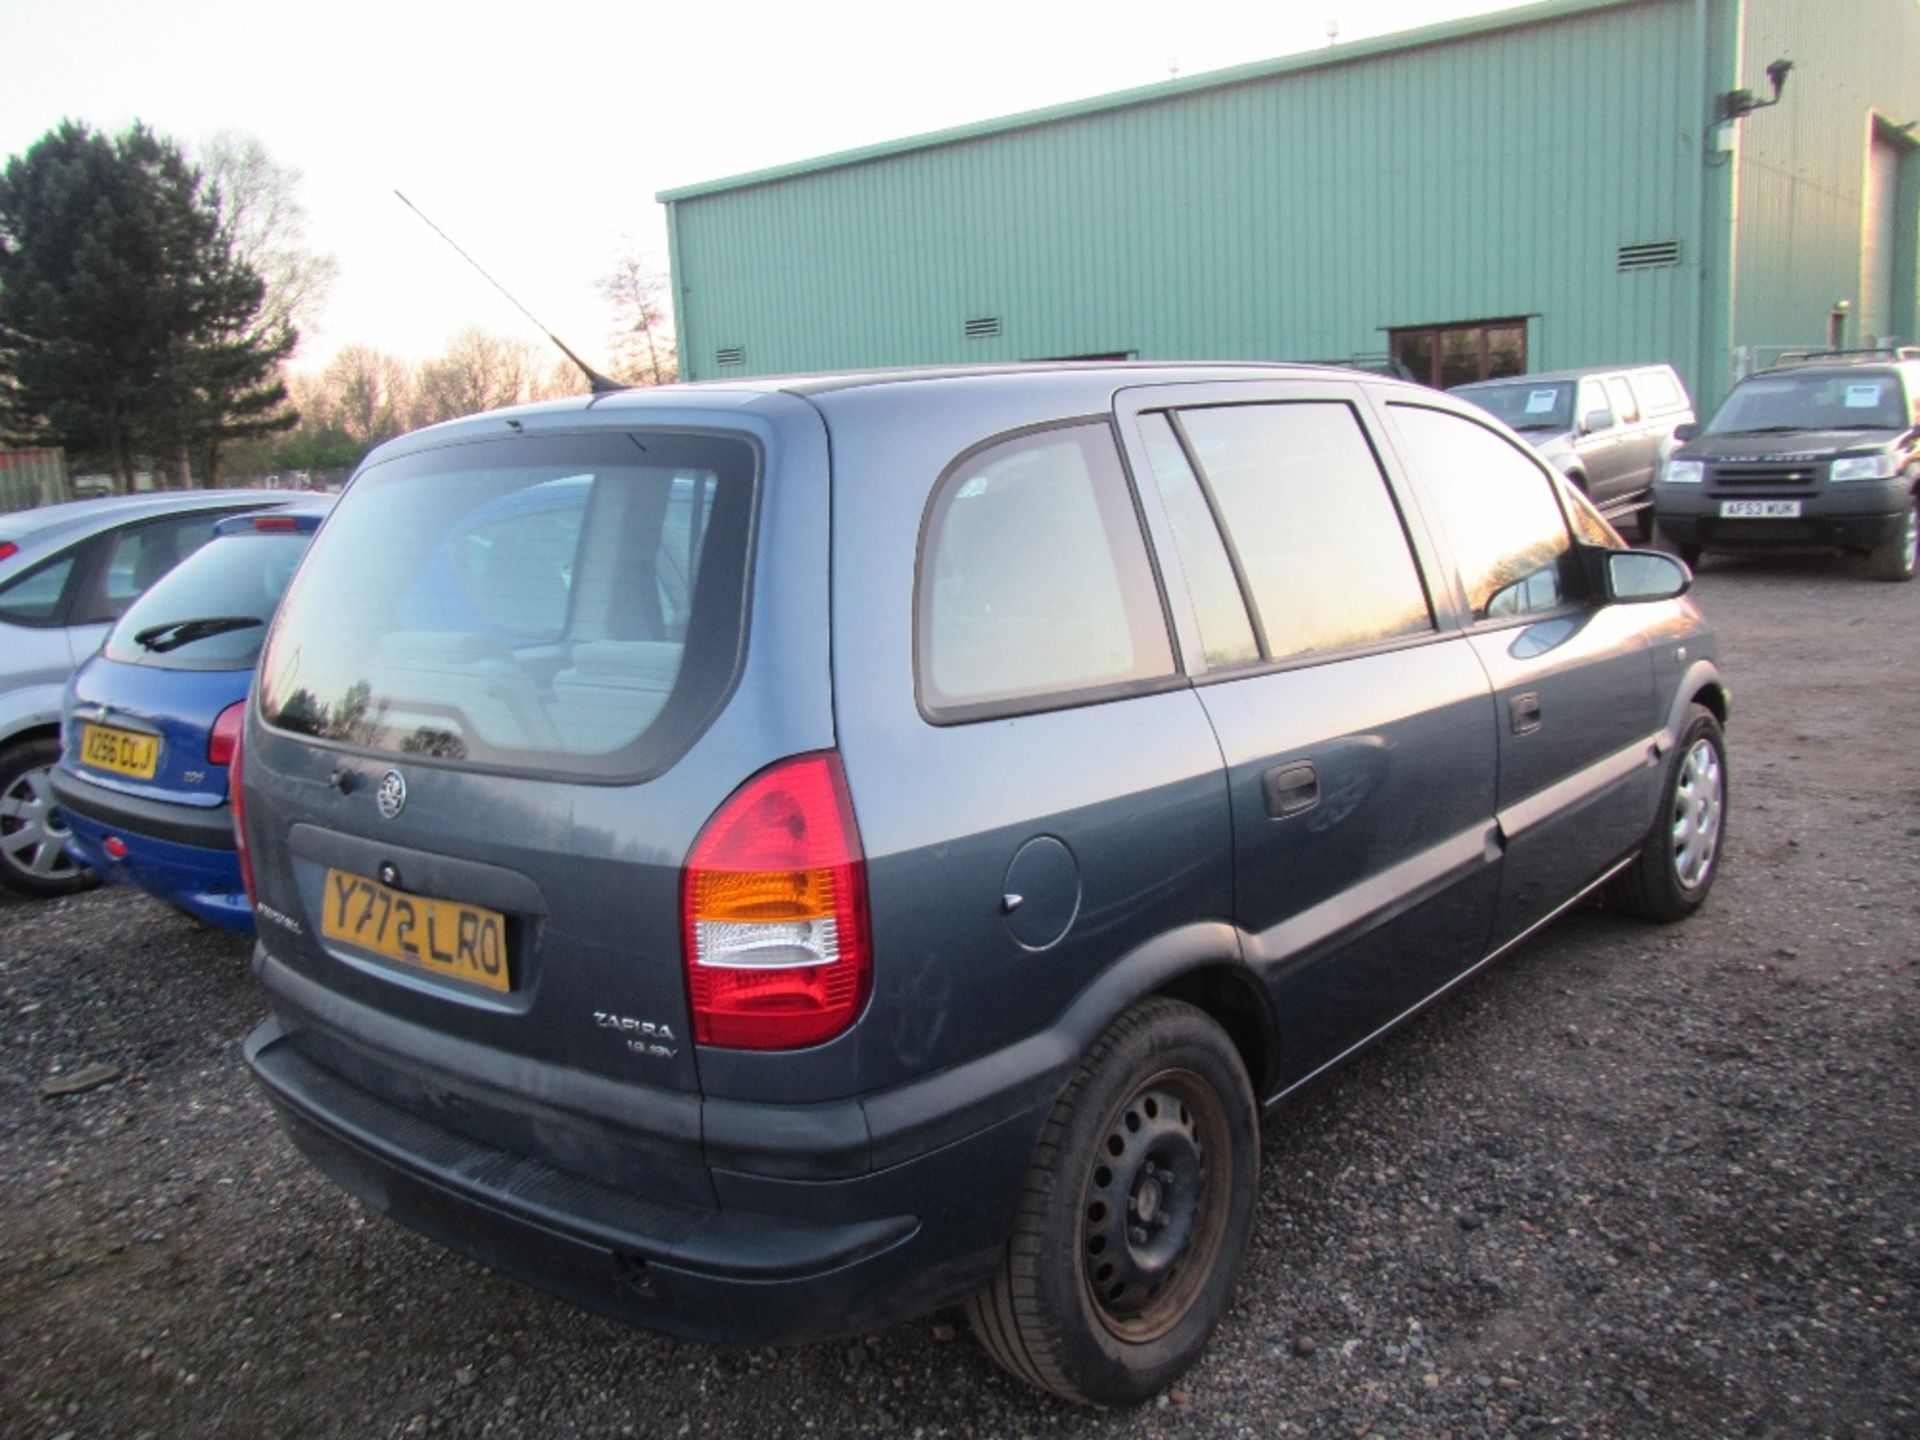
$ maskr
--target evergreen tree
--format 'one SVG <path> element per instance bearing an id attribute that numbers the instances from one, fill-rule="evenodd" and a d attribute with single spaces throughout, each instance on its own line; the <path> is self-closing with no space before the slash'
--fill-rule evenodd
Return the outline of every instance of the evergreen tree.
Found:
<path id="1" fill-rule="evenodd" d="M 107 464 L 124 491 L 141 462 L 184 472 L 190 454 L 215 467 L 221 446 L 236 438 L 282 430 L 296 421 L 275 371 L 297 340 L 289 326 L 261 332 L 250 324 L 263 303 L 260 276 L 234 260 L 219 223 L 216 200 L 176 147 L 139 124 L 112 140 L 68 120 L 0 170 L 0 435 L 29 442 L 62 444 L 80 458 Z"/>

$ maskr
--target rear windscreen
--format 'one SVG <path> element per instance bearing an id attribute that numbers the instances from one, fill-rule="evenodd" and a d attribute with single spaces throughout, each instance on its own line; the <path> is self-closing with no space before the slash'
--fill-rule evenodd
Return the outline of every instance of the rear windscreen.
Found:
<path id="1" fill-rule="evenodd" d="M 279 728 L 367 750 L 593 778 L 634 777 L 665 765 L 703 728 L 726 693 L 741 651 L 756 459 L 749 443 L 725 438 L 644 432 L 614 435 L 516 438 L 451 446 L 386 462 L 361 473 L 327 521 L 273 628 L 259 676 L 263 716 Z"/>
<path id="2" fill-rule="evenodd" d="M 104 648 L 108 660 L 180 670 L 228 670 L 252 668 L 267 627 L 311 536 L 297 533 L 259 533 L 216 537 L 168 572 L 135 601 L 110 634 Z"/>

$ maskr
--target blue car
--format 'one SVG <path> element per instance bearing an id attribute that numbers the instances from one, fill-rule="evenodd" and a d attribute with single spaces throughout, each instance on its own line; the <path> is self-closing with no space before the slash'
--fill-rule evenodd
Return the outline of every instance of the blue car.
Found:
<path id="1" fill-rule="evenodd" d="M 140 597 L 68 683 L 63 712 L 61 758 L 49 780 L 70 831 L 69 852 L 106 881 L 138 886 L 205 922 L 249 934 L 254 925 L 239 869 L 228 802 L 228 767 L 264 632 L 312 535 L 331 506 L 331 498 L 220 520 L 210 541 Z"/>

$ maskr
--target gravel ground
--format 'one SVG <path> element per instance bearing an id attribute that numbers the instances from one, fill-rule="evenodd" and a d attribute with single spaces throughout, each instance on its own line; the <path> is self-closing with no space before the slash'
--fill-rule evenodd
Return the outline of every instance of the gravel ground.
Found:
<path id="1" fill-rule="evenodd" d="M 487 1273 L 360 1209 L 297 1159 L 243 1073 L 239 1040 L 264 1009 L 237 944 L 132 893 L 104 891 L 49 904 L 0 903 L 0 1431 L 8 1435 L 701 1435 L 1912 1436 L 1920 1434 L 1920 1129 L 1915 1116 L 1920 775 L 1903 721 L 1920 711 L 1920 586 L 1875 585 L 1828 561 L 1709 559 L 1697 592 L 1718 624 L 1735 698 L 1731 848 L 1708 910 L 1681 928 L 1643 928 L 1595 908 L 1580 911 L 1267 1121 L 1258 1225 L 1236 1303 L 1206 1355 L 1179 1387 L 1134 1412 L 1083 1412 L 1030 1392 L 995 1371 L 948 1312 L 856 1341 L 776 1351 L 722 1351 L 657 1339 L 575 1311 Z"/>

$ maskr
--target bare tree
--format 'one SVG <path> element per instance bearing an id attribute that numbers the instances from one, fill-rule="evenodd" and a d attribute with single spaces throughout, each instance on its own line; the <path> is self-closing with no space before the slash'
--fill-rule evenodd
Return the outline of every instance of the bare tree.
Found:
<path id="1" fill-rule="evenodd" d="M 214 188 L 222 235 L 234 260 L 252 269 L 265 284 L 265 299 L 256 322 L 263 331 L 310 330 L 336 279 L 339 266 L 333 256 L 308 249 L 305 211 L 295 196 L 302 172 L 273 160 L 255 137 L 225 130 L 206 142 L 197 157 L 199 168 Z"/>
<path id="2" fill-rule="evenodd" d="M 317 387 L 318 419 L 339 429 L 362 452 L 408 429 L 416 387 L 413 372 L 402 360 L 368 346 L 355 344 L 341 349 L 323 373 Z"/>
<path id="3" fill-rule="evenodd" d="M 474 327 L 458 332 L 439 356 L 423 364 L 418 371 L 412 415 L 415 426 L 531 400 L 545 378 L 546 358 L 542 348 L 526 341 L 499 336 Z"/>
<path id="4" fill-rule="evenodd" d="M 599 288 L 614 307 L 616 324 L 609 340 L 617 375 L 639 385 L 669 384 L 677 378 L 677 346 L 672 324 L 669 278 L 650 256 L 640 251 L 630 241 L 623 243 Z"/>

